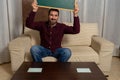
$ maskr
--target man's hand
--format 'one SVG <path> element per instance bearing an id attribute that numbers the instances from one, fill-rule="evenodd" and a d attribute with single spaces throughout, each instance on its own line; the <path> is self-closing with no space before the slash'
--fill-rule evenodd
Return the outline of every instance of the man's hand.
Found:
<path id="1" fill-rule="evenodd" d="M 37 12 L 38 8 L 37 2 L 34 0 L 33 4 L 32 2 L 33 12 Z"/>
<path id="2" fill-rule="evenodd" d="M 74 12 L 73 12 L 75 17 L 79 16 L 78 15 L 79 10 L 78 1 L 76 0 L 75 3 L 74 8 Z"/>

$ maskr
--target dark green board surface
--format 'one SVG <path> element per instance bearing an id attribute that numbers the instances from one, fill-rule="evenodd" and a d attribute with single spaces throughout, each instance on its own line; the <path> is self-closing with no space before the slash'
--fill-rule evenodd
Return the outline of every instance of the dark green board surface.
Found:
<path id="1" fill-rule="evenodd" d="M 48 7 L 52 8 L 65 9 L 69 10 L 73 10 L 74 8 L 74 4 L 75 0 L 37 0 L 38 5 L 42 7 L 46 7 L 50 8 Z"/>

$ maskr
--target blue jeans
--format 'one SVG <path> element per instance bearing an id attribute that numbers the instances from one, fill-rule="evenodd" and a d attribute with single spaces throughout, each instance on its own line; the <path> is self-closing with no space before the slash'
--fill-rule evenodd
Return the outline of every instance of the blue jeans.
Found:
<path id="1" fill-rule="evenodd" d="M 57 58 L 58 62 L 67 62 L 71 55 L 71 50 L 67 48 L 58 48 L 54 51 L 56 52 L 52 52 L 51 50 L 39 45 L 34 45 L 36 46 L 32 46 L 30 50 L 33 60 L 33 61 L 38 62 L 42 62 L 42 58 L 44 57 L 51 56 Z"/>

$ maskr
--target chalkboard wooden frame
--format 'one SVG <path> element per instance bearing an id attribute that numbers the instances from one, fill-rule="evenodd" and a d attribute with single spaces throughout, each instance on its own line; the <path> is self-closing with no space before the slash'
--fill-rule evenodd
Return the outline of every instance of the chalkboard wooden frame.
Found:
<path id="1" fill-rule="evenodd" d="M 73 11 L 74 9 L 75 0 L 36 0 L 39 7 L 50 8 L 54 8 L 62 10 L 66 10 Z"/>

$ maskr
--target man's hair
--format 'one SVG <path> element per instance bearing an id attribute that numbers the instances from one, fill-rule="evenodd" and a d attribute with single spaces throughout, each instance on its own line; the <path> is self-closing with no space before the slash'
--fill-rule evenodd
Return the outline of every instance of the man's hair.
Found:
<path id="1" fill-rule="evenodd" d="M 55 11 L 58 12 L 58 16 L 59 15 L 59 11 L 60 10 L 56 9 L 51 8 L 50 10 L 49 8 L 48 15 L 49 15 L 51 11 Z"/>

